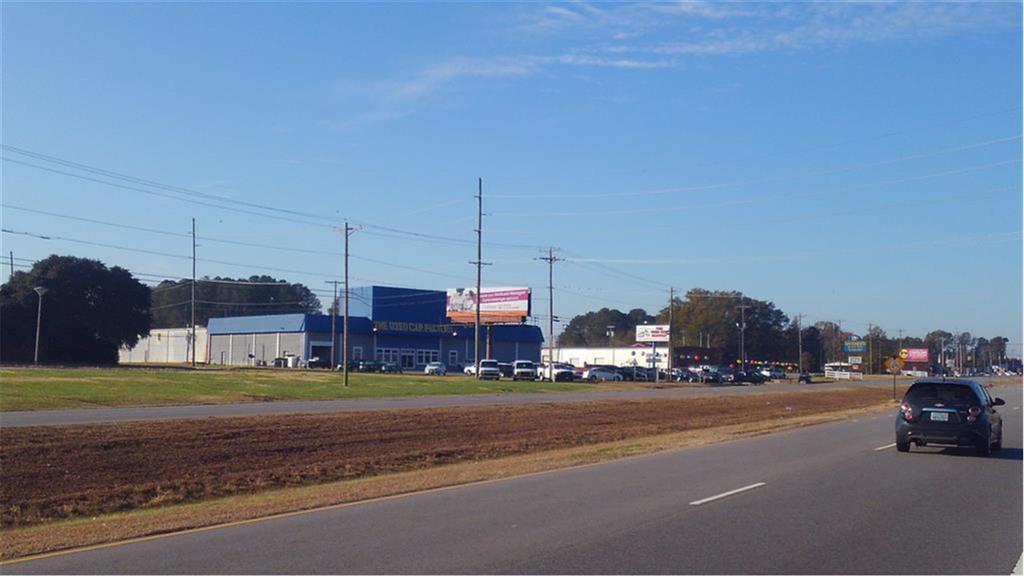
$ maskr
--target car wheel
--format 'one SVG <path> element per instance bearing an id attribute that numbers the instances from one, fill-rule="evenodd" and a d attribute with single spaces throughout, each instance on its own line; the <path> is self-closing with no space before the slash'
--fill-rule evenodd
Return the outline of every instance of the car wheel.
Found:
<path id="1" fill-rule="evenodd" d="M 987 435 L 983 440 L 979 441 L 977 445 L 977 452 L 982 456 L 988 456 L 992 454 L 993 447 Z"/>
<path id="2" fill-rule="evenodd" d="M 902 452 L 910 452 L 910 441 L 904 442 L 897 441 L 896 445 L 897 451 Z"/>

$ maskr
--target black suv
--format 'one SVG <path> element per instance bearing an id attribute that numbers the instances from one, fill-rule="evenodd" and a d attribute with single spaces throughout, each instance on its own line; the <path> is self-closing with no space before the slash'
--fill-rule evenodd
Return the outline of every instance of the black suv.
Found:
<path id="1" fill-rule="evenodd" d="M 896 446 L 899 451 L 908 452 L 912 442 L 920 446 L 931 444 L 962 446 L 975 446 L 981 455 L 989 455 L 994 450 L 1000 449 L 1002 444 L 1002 419 L 993 407 L 1006 404 L 1001 398 L 992 399 L 983 385 L 975 380 L 962 380 L 926 379 L 916 381 L 907 392 L 900 406 L 896 419 Z"/>

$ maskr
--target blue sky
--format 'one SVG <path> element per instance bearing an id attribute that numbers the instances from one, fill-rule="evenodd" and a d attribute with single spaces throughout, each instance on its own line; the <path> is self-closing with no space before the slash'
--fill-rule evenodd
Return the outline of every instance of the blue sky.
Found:
<path id="1" fill-rule="evenodd" d="M 331 229 L 346 218 L 364 227 L 352 237 L 352 284 L 378 283 L 434 289 L 473 284 L 476 178 L 484 178 L 486 285 L 534 287 L 536 313 L 547 315 L 547 266 L 536 259 L 546 245 L 561 249 L 555 275 L 556 314 L 564 318 L 603 306 L 655 310 L 666 302 L 668 287 L 739 290 L 811 320 L 836 319 L 857 332 L 870 323 L 916 335 L 938 328 L 1010 337 L 1019 352 L 1022 331 L 1021 12 L 1020 4 L 717 4 L 713 3 L 583 4 L 3 4 L 3 228 L 3 250 L 23 265 L 54 252 L 92 257 L 145 274 L 146 281 L 190 276 L 190 218 L 197 219 L 200 275 L 271 274 L 324 290 L 341 274 L 341 235 Z M 84 171 L 86 166 L 142 179 L 147 183 Z M 145 228 L 120 228 L 59 215 Z M 273 245 L 276 251 L 231 242 Z"/>

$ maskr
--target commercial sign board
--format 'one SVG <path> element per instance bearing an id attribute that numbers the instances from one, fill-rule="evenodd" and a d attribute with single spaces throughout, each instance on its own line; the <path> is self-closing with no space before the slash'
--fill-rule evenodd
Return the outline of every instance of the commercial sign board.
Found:
<path id="1" fill-rule="evenodd" d="M 867 341 L 859 339 L 845 341 L 843 344 L 843 348 L 844 352 L 857 354 L 860 353 L 866 353 L 868 350 Z"/>
<path id="2" fill-rule="evenodd" d="M 929 350 L 926 348 L 923 349 L 919 348 L 912 348 L 910 349 L 901 349 L 899 354 L 900 358 L 909 363 L 927 363 L 929 360 Z"/>
<path id="3" fill-rule="evenodd" d="M 859 356 L 849 356 L 848 359 L 848 363 L 852 365 L 858 365 L 863 363 L 863 357 Z"/>
<path id="4" fill-rule="evenodd" d="M 638 325 L 636 328 L 636 335 L 635 339 L 637 343 L 645 342 L 652 343 L 662 342 L 666 343 L 669 342 L 669 325 Z"/>
<path id="5" fill-rule="evenodd" d="M 504 287 L 500 288 L 481 288 L 480 307 L 481 323 L 521 323 L 530 314 L 531 304 L 531 290 L 527 287 Z M 454 323 L 475 323 L 477 296 L 475 288 L 457 288 L 447 290 L 446 316 Z"/>

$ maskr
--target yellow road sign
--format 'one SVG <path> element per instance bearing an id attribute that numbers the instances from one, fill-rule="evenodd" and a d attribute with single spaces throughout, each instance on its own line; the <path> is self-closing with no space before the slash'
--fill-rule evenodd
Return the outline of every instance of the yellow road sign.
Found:
<path id="1" fill-rule="evenodd" d="M 897 357 L 893 357 L 886 360 L 885 364 L 888 371 L 893 374 L 898 374 L 901 372 L 904 365 L 904 359 Z"/>

